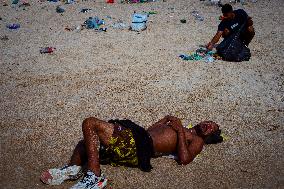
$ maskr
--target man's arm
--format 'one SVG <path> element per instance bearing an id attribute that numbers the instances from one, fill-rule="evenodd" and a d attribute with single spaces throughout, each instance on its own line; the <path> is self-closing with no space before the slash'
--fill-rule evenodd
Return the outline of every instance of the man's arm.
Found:
<path id="1" fill-rule="evenodd" d="M 171 120 L 170 119 L 171 117 L 173 117 L 168 115 L 166 116 L 157 122 L 153 124 L 153 125 L 148 128 L 149 129 L 155 127 L 164 125 Z"/>
<path id="2" fill-rule="evenodd" d="M 222 36 L 223 31 L 217 31 L 217 32 L 210 42 L 208 43 L 206 47 L 207 47 L 208 50 L 212 50 L 215 44 L 218 43 L 218 42 Z"/>
<path id="3" fill-rule="evenodd" d="M 252 18 L 250 17 L 248 17 L 247 22 L 247 26 L 252 26 L 253 24 Z"/>
<path id="4" fill-rule="evenodd" d="M 196 137 L 192 135 L 192 138 L 190 138 L 186 139 L 185 132 L 185 128 L 182 127 L 182 124 L 180 120 L 178 119 L 171 121 L 170 126 L 177 132 L 178 136 L 178 147 L 177 147 L 179 162 L 180 164 L 185 165 L 193 161 L 193 160 L 201 151 L 203 147 L 204 143 L 202 139 L 198 137 Z"/>

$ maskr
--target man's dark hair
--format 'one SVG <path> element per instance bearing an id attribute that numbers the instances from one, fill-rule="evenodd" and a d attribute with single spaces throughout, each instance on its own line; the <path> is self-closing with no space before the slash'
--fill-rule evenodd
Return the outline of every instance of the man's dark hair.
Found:
<path id="1" fill-rule="evenodd" d="M 223 142 L 223 137 L 221 135 L 221 131 L 219 128 L 219 130 L 215 132 L 209 136 L 204 139 L 204 143 L 207 144 L 215 144 Z"/>
<path id="2" fill-rule="evenodd" d="M 223 14 L 226 13 L 232 12 L 233 10 L 232 6 L 229 4 L 224 4 L 221 9 Z"/>

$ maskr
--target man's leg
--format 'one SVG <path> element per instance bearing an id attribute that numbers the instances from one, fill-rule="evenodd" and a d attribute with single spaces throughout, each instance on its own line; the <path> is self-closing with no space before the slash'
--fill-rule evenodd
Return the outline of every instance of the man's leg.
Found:
<path id="1" fill-rule="evenodd" d="M 247 47 L 255 35 L 255 31 L 253 26 L 248 26 L 246 30 L 241 36 L 241 37 L 244 41 L 245 45 L 247 45 Z"/>
<path id="2" fill-rule="evenodd" d="M 112 124 L 98 119 L 93 117 L 91 117 L 84 120 L 82 125 L 82 129 L 84 138 L 85 146 L 87 157 L 87 168 L 98 176 L 100 176 L 99 151 L 98 153 L 98 150 L 99 146 L 99 142 L 101 142 L 104 146 L 108 146 L 109 145 L 109 141 L 113 133 L 114 128 Z"/>
<path id="3" fill-rule="evenodd" d="M 82 141 L 79 141 L 75 148 L 71 157 L 70 163 L 67 165 L 71 166 L 74 165 L 83 166 L 86 162 L 87 164 L 87 154 L 85 146 L 85 144 L 84 140 L 80 140 Z"/>
<path id="4" fill-rule="evenodd" d="M 81 167 L 88 161 L 88 169 L 95 173 L 96 175 L 100 175 L 100 170 L 98 152 L 97 148 L 99 147 L 98 141 L 100 141 L 104 146 L 108 146 L 111 137 L 113 132 L 113 125 L 104 121 L 94 118 L 88 118 L 83 121 L 82 127 L 84 139 L 77 144 L 70 161 L 69 165 L 58 169 L 50 169 L 42 173 L 41 179 L 44 183 L 54 185 L 61 184 L 64 180 L 73 179 L 77 178 L 77 174 L 81 173 Z"/>

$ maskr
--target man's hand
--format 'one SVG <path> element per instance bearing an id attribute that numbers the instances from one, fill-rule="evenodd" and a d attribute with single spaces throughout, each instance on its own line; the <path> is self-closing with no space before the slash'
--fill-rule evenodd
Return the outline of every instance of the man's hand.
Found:
<path id="1" fill-rule="evenodd" d="M 172 127 L 172 129 L 176 131 L 177 132 L 179 132 L 183 130 L 182 124 L 180 119 L 176 117 L 172 116 L 167 116 L 168 121 L 167 124 L 168 125 Z"/>
<path id="2" fill-rule="evenodd" d="M 209 42 L 206 46 L 207 49 L 211 51 L 213 49 L 214 45 L 213 46 L 212 42 Z"/>

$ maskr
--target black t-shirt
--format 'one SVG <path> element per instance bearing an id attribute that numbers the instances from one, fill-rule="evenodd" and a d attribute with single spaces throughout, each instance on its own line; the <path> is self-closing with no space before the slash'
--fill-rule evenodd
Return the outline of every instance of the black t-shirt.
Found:
<path id="1" fill-rule="evenodd" d="M 224 31 L 226 27 L 230 32 L 231 33 L 232 31 L 232 33 L 238 30 L 242 25 L 248 18 L 248 16 L 246 12 L 242 9 L 237 9 L 239 10 L 234 10 L 235 15 L 234 19 L 230 20 L 225 20 L 221 21 L 221 22 L 218 26 L 218 31 Z"/>

